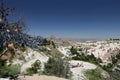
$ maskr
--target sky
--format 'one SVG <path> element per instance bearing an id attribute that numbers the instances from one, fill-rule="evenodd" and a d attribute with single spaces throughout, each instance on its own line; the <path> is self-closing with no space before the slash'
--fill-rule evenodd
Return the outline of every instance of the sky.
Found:
<path id="1" fill-rule="evenodd" d="M 14 7 L 16 8 L 15 13 L 12 14 L 12 16 L 16 19 L 20 17 L 20 16 L 24 18 L 24 20 L 29 28 L 30 30 L 28 33 L 32 35 L 40 35 L 44 37 L 47 37 L 54 34 L 55 35 L 58 37 L 65 38 L 120 38 L 120 0 L 5 0 L 10 7 Z"/>

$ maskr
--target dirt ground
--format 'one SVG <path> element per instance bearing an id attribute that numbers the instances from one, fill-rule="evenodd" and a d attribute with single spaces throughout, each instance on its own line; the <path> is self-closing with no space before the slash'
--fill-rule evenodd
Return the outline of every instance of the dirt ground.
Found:
<path id="1" fill-rule="evenodd" d="M 24 76 L 19 76 L 19 78 L 18 76 L 19 80 L 68 80 L 66 79 L 53 76 L 39 75 L 41 76 L 36 75 L 32 75 L 34 76 L 25 76 L 25 79 Z"/>

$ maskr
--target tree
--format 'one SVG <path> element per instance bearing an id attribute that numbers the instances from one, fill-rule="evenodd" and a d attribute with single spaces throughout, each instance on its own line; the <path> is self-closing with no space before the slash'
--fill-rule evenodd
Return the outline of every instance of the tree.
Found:
<path id="1" fill-rule="evenodd" d="M 43 44 L 46 45 L 50 45 L 50 41 L 45 38 L 43 41 Z"/>
<path id="2" fill-rule="evenodd" d="M 54 42 L 52 41 L 53 48 L 56 48 L 56 46 Z"/>
<path id="3" fill-rule="evenodd" d="M 41 61 L 40 60 L 36 60 L 35 63 L 32 64 L 32 68 L 33 67 L 37 69 L 40 69 L 41 67 Z"/>
<path id="4" fill-rule="evenodd" d="M 73 55 L 77 55 L 80 54 L 76 51 L 78 50 L 76 49 L 72 46 L 70 50 Z"/>

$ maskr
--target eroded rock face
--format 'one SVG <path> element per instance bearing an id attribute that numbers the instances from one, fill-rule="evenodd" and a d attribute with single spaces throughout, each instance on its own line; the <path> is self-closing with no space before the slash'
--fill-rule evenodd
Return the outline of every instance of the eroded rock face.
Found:
<path id="1" fill-rule="evenodd" d="M 115 42 L 117 41 L 112 42 L 114 41 L 110 42 L 112 41 L 107 41 L 105 40 L 101 41 L 97 40 L 99 41 L 94 41 L 96 42 L 92 41 L 86 42 L 88 41 L 84 42 L 70 42 L 75 45 L 73 46 L 78 49 L 79 49 L 80 46 L 82 48 L 82 52 L 86 54 L 84 55 L 89 55 L 93 54 L 96 58 L 100 58 L 105 65 L 108 65 L 106 64 L 111 63 L 111 57 L 114 56 L 120 52 L 120 41 Z"/>
<path id="2" fill-rule="evenodd" d="M 27 48 L 27 51 L 23 53 L 24 60 L 18 60 L 20 59 L 14 60 L 13 59 L 13 64 L 21 64 L 21 73 L 26 73 L 26 69 L 31 67 L 31 66 L 36 60 L 40 60 L 41 62 L 41 68 L 43 71 L 44 67 L 44 63 L 47 62 L 48 58 L 45 54 L 35 51 L 30 48 Z"/>

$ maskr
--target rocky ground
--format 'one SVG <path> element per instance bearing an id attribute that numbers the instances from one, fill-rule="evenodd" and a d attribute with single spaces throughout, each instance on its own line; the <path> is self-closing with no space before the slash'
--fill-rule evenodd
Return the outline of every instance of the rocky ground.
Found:
<path id="1" fill-rule="evenodd" d="M 86 80 L 88 79 L 84 76 L 84 72 L 87 70 L 91 69 L 95 69 L 97 66 L 93 64 L 87 62 L 81 61 L 77 61 L 73 60 L 69 62 L 71 63 L 70 64 L 73 66 L 76 66 L 72 68 L 71 67 L 71 71 L 73 75 L 72 79 L 75 80 Z"/>

